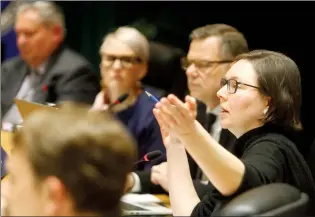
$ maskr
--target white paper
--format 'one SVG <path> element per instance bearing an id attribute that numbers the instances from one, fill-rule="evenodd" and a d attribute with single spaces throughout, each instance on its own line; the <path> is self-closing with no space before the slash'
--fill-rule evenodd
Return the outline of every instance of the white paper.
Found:
<path id="1" fill-rule="evenodd" d="M 141 194 L 127 193 L 129 194 L 126 194 L 122 197 L 122 201 L 132 203 L 140 203 L 147 202 L 152 203 L 157 203 L 161 202 L 161 200 L 153 195 L 151 194 Z"/>

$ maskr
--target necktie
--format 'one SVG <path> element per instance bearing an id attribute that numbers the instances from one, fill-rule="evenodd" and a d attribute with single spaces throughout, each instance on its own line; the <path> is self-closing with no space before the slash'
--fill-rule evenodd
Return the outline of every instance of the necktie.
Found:
<path id="1" fill-rule="evenodd" d="M 210 135 L 211 132 L 212 126 L 215 122 L 217 117 L 217 116 L 212 113 L 208 113 L 207 116 L 206 127 L 206 129 Z M 196 173 L 196 178 L 200 179 L 201 180 L 207 180 L 207 179 L 203 174 L 202 170 L 198 167 L 197 174 Z"/>
<path id="2" fill-rule="evenodd" d="M 212 126 L 216 120 L 217 116 L 212 113 L 208 113 L 207 116 L 207 129 L 206 129 L 210 134 L 212 127 Z"/>
<path id="3" fill-rule="evenodd" d="M 197 116 L 196 118 L 199 123 L 207 130 L 207 112 L 206 114 L 207 106 L 202 102 L 197 100 Z"/>
<path id="4" fill-rule="evenodd" d="M 41 77 L 38 72 L 33 71 L 27 75 L 24 80 L 19 91 L 15 97 L 19 99 L 23 99 L 29 101 L 34 101 L 34 94 L 40 85 Z M 14 103 L 5 115 L 2 120 L 5 124 L 5 122 L 16 124 L 20 124 L 22 121 L 22 119 L 18 110 L 15 104 Z"/>
<path id="5" fill-rule="evenodd" d="M 41 78 L 40 74 L 38 70 L 33 69 L 32 72 L 33 73 L 30 73 L 28 78 L 29 82 L 29 86 L 27 91 L 26 93 L 23 97 L 23 99 L 30 101 L 33 101 L 34 99 L 34 95 L 36 91 L 36 90 L 40 84 Z"/>

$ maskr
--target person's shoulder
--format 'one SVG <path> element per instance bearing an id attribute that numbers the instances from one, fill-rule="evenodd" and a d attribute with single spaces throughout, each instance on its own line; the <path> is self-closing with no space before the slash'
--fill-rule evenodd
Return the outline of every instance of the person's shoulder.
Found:
<path id="1" fill-rule="evenodd" d="M 67 63 L 68 63 L 68 65 L 79 65 L 83 64 L 86 65 L 90 65 L 90 62 L 81 54 L 74 50 L 70 48 L 65 46 L 59 54 L 59 59 L 64 62 Z"/>
<path id="2" fill-rule="evenodd" d="M 153 112 L 153 109 L 155 105 L 155 103 L 151 98 L 147 96 L 147 94 L 143 91 L 142 93 L 138 95 L 138 98 L 135 111 L 136 112 L 139 119 L 142 123 L 147 123 L 147 125 L 149 125 L 156 120 L 155 119 Z M 150 92 L 150 93 L 154 95 L 154 93 Z M 157 97 L 156 94 L 155 96 Z"/>
<path id="3" fill-rule="evenodd" d="M 95 80 L 99 79 L 97 77 L 97 73 L 94 73 L 94 69 L 92 65 L 85 57 L 73 50 L 67 47 L 61 47 L 63 48 L 59 48 L 58 52 L 52 55 L 52 62 L 53 60 L 52 70 L 55 73 L 60 74 L 63 76 L 79 76 L 89 74 L 87 75 L 97 78 L 93 80 Z"/>
<path id="4" fill-rule="evenodd" d="M 281 151 L 290 149 L 298 152 L 296 145 L 292 140 L 285 135 L 281 133 L 273 132 L 269 132 L 265 134 L 264 134 L 259 137 L 258 137 L 253 141 L 251 146 L 254 147 L 261 149 L 267 149 L 270 151 L 271 149 Z"/>
<path id="5" fill-rule="evenodd" d="M 148 115 L 153 116 L 153 111 L 152 113 L 155 103 L 151 98 L 147 96 L 145 92 L 142 92 L 142 93 L 138 95 L 137 108 L 143 115 Z"/>
<path id="6" fill-rule="evenodd" d="M 4 61 L 2 64 L 2 68 L 13 68 L 18 67 L 26 64 L 25 63 L 20 57 L 21 56 L 18 56 L 14 57 Z"/>

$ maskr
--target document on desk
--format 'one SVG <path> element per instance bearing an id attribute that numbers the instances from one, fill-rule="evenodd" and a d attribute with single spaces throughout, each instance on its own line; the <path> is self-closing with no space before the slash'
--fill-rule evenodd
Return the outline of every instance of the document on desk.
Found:
<path id="1" fill-rule="evenodd" d="M 152 203 L 158 203 L 163 202 L 160 199 L 151 194 L 141 194 L 127 193 L 129 194 L 125 194 L 122 198 L 122 202 L 123 201 L 131 203 L 141 203 L 145 202 Z"/>
<path id="2" fill-rule="evenodd" d="M 129 193 L 131 194 L 127 194 L 122 197 L 121 202 L 123 212 L 123 216 L 153 216 L 151 215 L 158 216 L 172 215 L 172 210 L 164 205 L 161 200 L 153 195 L 149 194 L 135 194 Z"/>

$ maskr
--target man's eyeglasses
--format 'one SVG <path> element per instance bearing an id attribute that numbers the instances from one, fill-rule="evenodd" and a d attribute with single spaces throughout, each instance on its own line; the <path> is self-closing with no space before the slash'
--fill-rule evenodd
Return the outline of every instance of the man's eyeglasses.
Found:
<path id="1" fill-rule="evenodd" d="M 238 89 L 239 85 L 243 85 L 258 89 L 259 91 L 260 89 L 260 88 L 256 86 L 251 85 L 239 82 L 238 81 L 234 79 L 230 79 L 228 80 L 224 78 L 222 78 L 220 84 L 221 88 L 225 86 L 226 85 L 227 85 L 227 89 L 228 93 L 232 94 L 236 93 L 237 89 Z"/>
<path id="2" fill-rule="evenodd" d="M 229 60 L 213 61 L 190 61 L 185 57 L 181 59 L 181 68 L 182 66 L 183 70 L 187 70 L 193 63 L 194 65 L 197 69 L 202 70 L 209 68 L 216 64 L 231 63 L 233 62 L 233 60 Z"/>
<path id="3" fill-rule="evenodd" d="M 142 59 L 138 57 L 128 56 L 118 56 L 108 55 L 104 55 L 102 58 L 102 66 L 107 67 L 111 67 L 117 59 L 120 63 L 123 68 L 129 68 L 133 66 L 134 64 L 138 64 L 143 62 L 143 60 Z"/>

